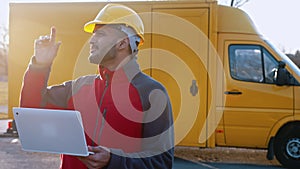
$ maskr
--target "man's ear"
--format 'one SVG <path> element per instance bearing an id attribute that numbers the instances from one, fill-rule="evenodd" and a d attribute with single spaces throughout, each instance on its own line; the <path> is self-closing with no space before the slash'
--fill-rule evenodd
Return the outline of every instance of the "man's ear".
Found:
<path id="1" fill-rule="evenodd" d="M 130 47 L 129 42 L 129 38 L 126 38 L 122 39 L 122 40 L 118 42 L 117 47 L 119 50 L 126 49 L 124 48 Z"/>

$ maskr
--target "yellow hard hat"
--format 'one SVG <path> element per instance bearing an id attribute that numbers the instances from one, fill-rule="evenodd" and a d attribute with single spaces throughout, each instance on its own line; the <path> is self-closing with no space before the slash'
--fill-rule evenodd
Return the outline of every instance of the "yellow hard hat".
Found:
<path id="1" fill-rule="evenodd" d="M 93 33 L 96 24 L 105 24 L 103 25 L 110 24 L 123 24 L 132 28 L 140 38 L 140 42 L 138 46 L 142 45 L 144 41 L 144 26 L 142 21 L 138 14 L 134 11 L 128 7 L 123 5 L 117 4 L 107 4 L 98 14 L 94 20 L 89 22 L 84 25 L 84 31 L 89 33 Z"/>

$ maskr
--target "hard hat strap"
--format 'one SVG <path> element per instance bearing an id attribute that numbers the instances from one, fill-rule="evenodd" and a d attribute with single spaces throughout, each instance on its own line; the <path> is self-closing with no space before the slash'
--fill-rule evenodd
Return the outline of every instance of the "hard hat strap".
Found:
<path id="1" fill-rule="evenodd" d="M 136 35 L 132 36 L 129 36 L 129 40 L 132 53 L 132 55 L 136 55 L 138 51 L 138 44 L 140 41 L 140 37 L 136 36 Z"/>
<path id="2" fill-rule="evenodd" d="M 117 29 L 121 31 L 127 35 L 129 39 L 129 41 L 130 45 L 129 43 L 131 49 L 132 55 L 136 55 L 138 51 L 138 46 L 141 41 L 141 39 L 132 28 L 126 25 L 122 24 L 118 24 L 114 25 L 114 24 L 109 25 L 113 28 Z"/>
<path id="3" fill-rule="evenodd" d="M 136 55 L 138 51 L 138 44 L 140 43 L 141 39 L 140 37 L 136 35 L 136 32 L 130 27 L 124 25 L 120 25 L 121 30 L 120 28 L 120 30 L 126 34 L 127 34 L 127 35 L 129 39 L 130 47 L 131 47 L 132 55 Z"/>

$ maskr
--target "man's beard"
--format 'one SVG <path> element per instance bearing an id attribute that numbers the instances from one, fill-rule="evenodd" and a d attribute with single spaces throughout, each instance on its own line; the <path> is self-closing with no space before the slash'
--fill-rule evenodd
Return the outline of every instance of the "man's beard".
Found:
<path id="1" fill-rule="evenodd" d="M 100 64 L 107 62 L 105 61 L 113 60 L 115 58 L 115 54 L 116 52 L 114 47 L 113 47 L 108 51 L 106 52 L 105 50 L 101 51 L 100 50 L 102 49 L 96 49 L 98 50 L 90 54 L 90 56 L 88 58 L 90 63 L 100 65 L 98 64 L 102 65 Z"/>

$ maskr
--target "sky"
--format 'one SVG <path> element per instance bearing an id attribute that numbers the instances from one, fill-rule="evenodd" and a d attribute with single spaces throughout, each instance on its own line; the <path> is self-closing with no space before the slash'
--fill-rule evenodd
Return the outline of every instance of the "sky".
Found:
<path id="1" fill-rule="evenodd" d="M 248 13 L 251 18 L 254 22 L 260 33 L 262 34 L 281 50 L 287 53 L 295 53 L 296 50 L 300 50 L 300 27 L 299 20 L 297 16 L 300 4 L 300 0 L 251 0 L 239 8 Z M 0 26 L 4 25 L 7 26 L 8 24 L 8 14 L 9 9 L 8 4 L 10 1 L 19 2 L 29 1 L 27 0 L 0 0 Z M 219 0 L 221 4 L 230 4 L 230 0 Z M 85 1 L 83 0 L 68 0 L 71 1 Z M 45 0 L 32 0 L 35 1 L 41 1 L 45 2 Z M 51 0 L 54 1 L 61 1 L 59 0 Z M 108 1 L 115 1 L 113 0 L 105 0 Z M 67 0 L 60 0 L 63 1 L 69 1 Z"/>
<path id="2" fill-rule="evenodd" d="M 275 44 L 281 50 L 285 49 L 287 52 L 291 52 L 295 53 L 296 49 L 300 50 L 300 31 L 299 16 L 299 12 L 300 0 L 251 0 L 240 8 L 247 12 L 254 21 L 259 31 Z"/>

